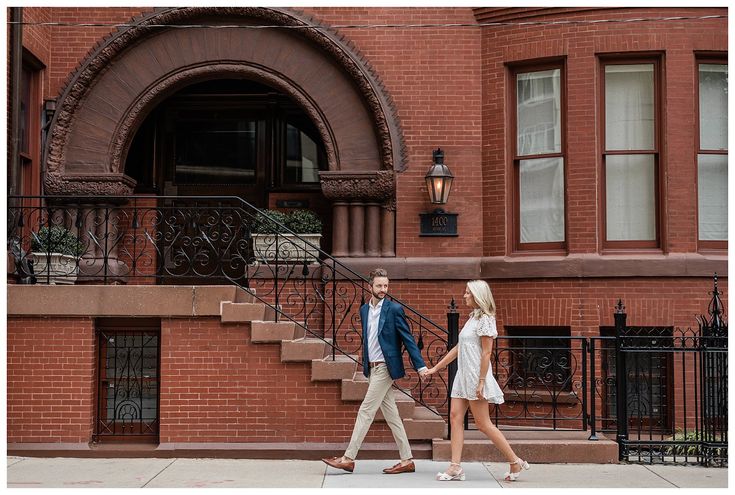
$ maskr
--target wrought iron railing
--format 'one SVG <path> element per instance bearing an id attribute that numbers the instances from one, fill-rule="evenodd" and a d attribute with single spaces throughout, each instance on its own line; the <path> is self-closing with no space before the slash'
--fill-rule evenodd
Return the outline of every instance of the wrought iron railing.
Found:
<path id="1" fill-rule="evenodd" d="M 331 358 L 342 355 L 362 366 L 357 355 L 363 343 L 358 309 L 370 296 L 367 279 L 257 208 L 238 197 L 137 196 L 133 197 L 12 197 L 8 199 L 8 243 L 14 246 L 16 273 L 19 282 L 63 283 L 229 283 L 239 286 L 275 310 L 276 319 L 294 322 L 308 337 L 320 339 L 331 346 Z M 431 367 L 447 352 L 447 330 L 404 302 L 390 298 L 403 306 L 410 327 Z M 437 414 L 443 414 L 447 406 L 447 380 L 441 375 L 422 382 L 412 367 L 407 367 L 407 377 L 397 383 L 398 388 Z M 29 273 L 32 260 L 35 274 Z"/>

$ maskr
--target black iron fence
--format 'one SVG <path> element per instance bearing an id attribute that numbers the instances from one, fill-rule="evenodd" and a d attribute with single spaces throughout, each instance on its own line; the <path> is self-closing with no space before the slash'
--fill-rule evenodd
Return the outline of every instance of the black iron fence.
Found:
<path id="1" fill-rule="evenodd" d="M 713 466 L 727 466 L 727 379 L 728 375 L 727 352 L 727 324 L 724 320 L 716 276 L 707 318 L 700 316 L 698 330 L 632 326 L 627 325 L 623 302 L 619 301 L 616 310 L 616 366 L 618 370 L 616 383 L 617 435 L 621 460 L 654 463 L 696 463 Z"/>

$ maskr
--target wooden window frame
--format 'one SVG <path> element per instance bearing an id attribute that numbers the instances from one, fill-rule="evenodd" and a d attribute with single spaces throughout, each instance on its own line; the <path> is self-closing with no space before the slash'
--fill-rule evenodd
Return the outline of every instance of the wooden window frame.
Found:
<path id="1" fill-rule="evenodd" d="M 41 117 L 42 105 L 41 86 L 42 72 L 46 66 L 24 48 L 22 59 L 22 71 L 30 73 L 28 90 L 29 96 L 26 127 L 27 135 L 27 149 L 20 149 L 24 137 L 19 135 L 19 144 L 18 148 L 19 160 L 19 176 L 16 183 L 19 187 L 18 194 L 33 196 L 41 194 L 40 148 L 41 132 Z M 21 88 L 23 92 L 26 88 Z"/>
<path id="2" fill-rule="evenodd" d="M 700 112 L 699 101 L 700 93 L 699 68 L 700 64 L 717 64 L 728 65 L 728 57 L 727 52 L 695 52 L 694 76 L 695 98 L 695 132 L 696 146 L 693 159 L 695 166 L 695 192 L 697 200 L 695 210 L 695 219 L 697 243 L 698 251 L 711 251 L 720 254 L 727 254 L 728 244 L 728 240 L 699 240 L 699 205 L 698 182 L 699 175 L 698 164 L 698 158 L 700 154 L 724 155 L 728 156 L 729 150 L 702 150 L 700 139 Z"/>
<path id="3" fill-rule="evenodd" d="M 567 216 L 568 206 L 567 181 L 567 100 L 566 58 L 554 58 L 550 59 L 521 62 L 509 65 L 509 83 L 510 89 L 508 98 L 510 138 L 512 181 L 509 195 L 512 205 L 510 209 L 511 238 L 510 247 L 511 254 L 518 255 L 536 255 L 540 254 L 563 255 L 567 253 L 568 239 L 568 220 Z M 520 160 L 544 159 L 542 158 L 561 158 L 563 162 L 564 186 L 564 240 L 560 242 L 544 242 L 522 243 L 520 227 Z M 561 144 L 559 153 L 550 153 L 535 155 L 518 155 L 517 119 L 517 78 L 518 74 L 543 71 L 559 69 L 560 73 Z"/>
<path id="4" fill-rule="evenodd" d="M 607 54 L 598 55 L 599 71 L 599 114 L 598 131 L 600 146 L 600 172 L 599 201 L 598 205 L 601 248 L 603 254 L 642 252 L 664 252 L 665 223 L 663 219 L 664 189 L 662 182 L 664 175 L 664 151 L 662 146 L 664 105 L 663 91 L 664 86 L 663 73 L 664 65 L 663 54 L 646 52 L 641 53 Z M 642 65 L 653 64 L 654 88 L 654 145 L 652 150 L 614 150 L 610 151 L 606 150 L 605 77 L 605 67 L 609 65 Z M 654 155 L 654 198 L 655 240 L 607 240 L 606 168 L 606 156 L 619 156 L 642 155 Z"/>

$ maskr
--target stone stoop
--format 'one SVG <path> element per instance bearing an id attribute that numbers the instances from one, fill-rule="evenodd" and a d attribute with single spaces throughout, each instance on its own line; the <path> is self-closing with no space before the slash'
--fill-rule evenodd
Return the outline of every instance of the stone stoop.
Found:
<path id="1" fill-rule="evenodd" d="M 223 301 L 220 305 L 222 323 L 249 323 L 251 330 L 251 341 L 255 344 L 281 344 L 281 362 L 311 362 L 311 382 L 332 381 L 341 381 L 341 399 L 346 402 L 355 402 L 363 400 L 368 388 L 367 378 L 358 369 L 358 356 L 348 356 L 337 354 L 332 360 L 330 339 L 306 337 L 304 329 L 289 321 L 275 321 L 275 312 L 265 304 L 256 301 L 252 294 L 238 288 L 233 301 Z M 409 440 L 422 441 L 445 438 L 447 430 L 446 422 L 442 418 L 423 406 L 417 405 L 413 398 L 398 390 L 393 390 L 395 400 Z M 375 421 L 385 421 L 380 409 L 376 415 Z"/>
<path id="2" fill-rule="evenodd" d="M 271 308 L 263 303 L 245 302 L 235 302 L 223 301 L 220 305 L 220 314 L 222 323 L 239 323 L 250 322 L 254 320 L 265 321 L 275 321 L 275 311 Z"/>
<path id="3" fill-rule="evenodd" d="M 522 431 L 506 429 L 501 426 L 501 430 L 516 454 L 530 463 L 579 463 L 618 464 L 618 444 L 598 432 L 596 441 L 588 441 L 589 432 L 581 431 Z M 462 455 L 462 461 L 503 462 L 507 461 L 493 444 L 478 430 L 467 430 L 465 434 L 465 440 Z M 449 439 L 433 439 L 433 461 L 449 461 L 451 456 L 451 447 Z"/>

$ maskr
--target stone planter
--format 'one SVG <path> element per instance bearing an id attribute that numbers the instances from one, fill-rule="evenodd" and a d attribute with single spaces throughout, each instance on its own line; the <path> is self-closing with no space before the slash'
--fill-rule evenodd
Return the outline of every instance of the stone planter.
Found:
<path id="1" fill-rule="evenodd" d="M 46 283 L 54 285 L 57 284 L 70 285 L 74 284 L 77 278 L 78 270 L 77 257 L 58 253 L 37 253 L 33 252 L 28 256 L 34 261 L 33 265 L 34 273 L 37 278 L 38 283 L 44 284 Z M 47 268 L 50 256 L 50 268 Z"/>
<path id="2" fill-rule="evenodd" d="M 276 259 L 276 243 L 279 251 L 278 261 L 302 261 L 306 260 L 312 262 L 316 261 L 319 256 L 318 250 L 304 243 L 302 239 L 316 246 L 320 247 L 321 234 L 301 234 L 297 237 L 291 234 L 280 234 L 276 236 L 272 234 L 252 234 L 254 255 L 258 261 L 269 263 L 274 263 Z"/>

